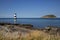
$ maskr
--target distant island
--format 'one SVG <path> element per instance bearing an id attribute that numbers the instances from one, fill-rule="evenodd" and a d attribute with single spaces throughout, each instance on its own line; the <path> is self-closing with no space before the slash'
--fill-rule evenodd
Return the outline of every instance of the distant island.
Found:
<path id="1" fill-rule="evenodd" d="M 56 18 L 56 16 L 54 15 L 46 15 L 41 18 Z"/>

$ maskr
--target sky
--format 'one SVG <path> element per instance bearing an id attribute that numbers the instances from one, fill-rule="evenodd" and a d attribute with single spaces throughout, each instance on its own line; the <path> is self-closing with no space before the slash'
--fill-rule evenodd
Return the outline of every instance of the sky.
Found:
<path id="1" fill-rule="evenodd" d="M 0 18 L 13 18 L 15 16 L 13 16 L 15 12 L 17 14 L 17 18 L 39 18 L 45 15 L 51 15 L 49 14 L 55 15 L 60 18 L 60 0 L 0 0 Z"/>

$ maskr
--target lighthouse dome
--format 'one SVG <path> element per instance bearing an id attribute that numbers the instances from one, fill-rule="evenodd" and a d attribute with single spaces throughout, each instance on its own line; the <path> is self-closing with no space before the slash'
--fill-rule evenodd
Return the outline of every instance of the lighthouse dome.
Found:
<path id="1" fill-rule="evenodd" d="M 16 13 L 13 15 L 16 16 Z"/>

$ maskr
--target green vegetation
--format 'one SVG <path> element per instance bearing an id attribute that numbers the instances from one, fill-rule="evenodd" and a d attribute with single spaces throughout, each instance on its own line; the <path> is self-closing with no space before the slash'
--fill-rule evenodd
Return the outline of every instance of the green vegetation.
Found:
<path id="1" fill-rule="evenodd" d="M 54 15 L 46 15 L 41 18 L 56 18 L 56 16 Z"/>

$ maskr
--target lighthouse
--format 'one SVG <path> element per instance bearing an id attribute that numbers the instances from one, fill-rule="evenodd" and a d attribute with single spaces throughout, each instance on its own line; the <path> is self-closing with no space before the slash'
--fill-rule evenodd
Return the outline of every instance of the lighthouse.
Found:
<path id="1" fill-rule="evenodd" d="M 14 24 L 16 24 L 17 20 L 17 16 L 15 12 L 14 14 Z"/>

